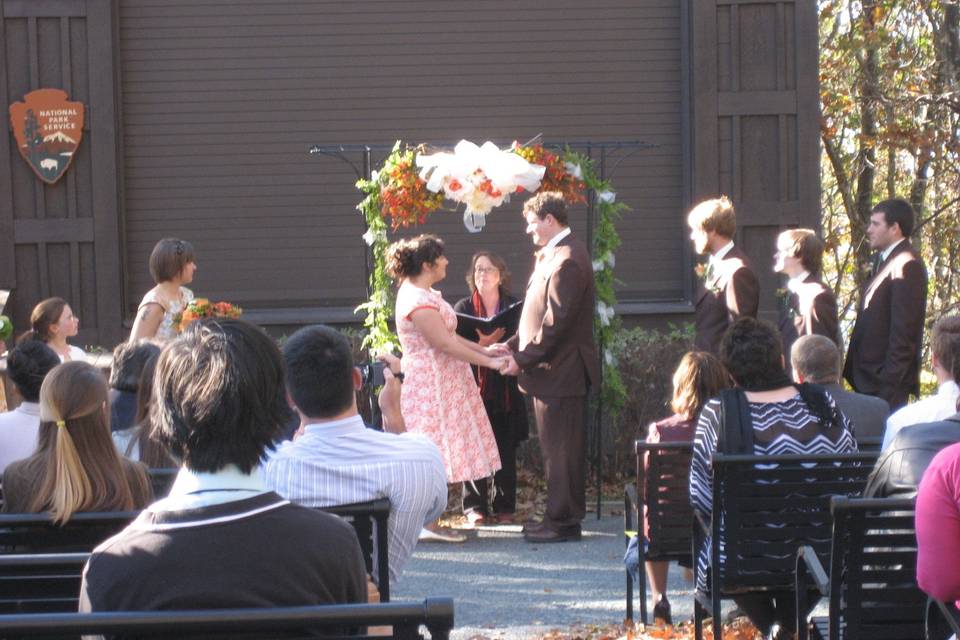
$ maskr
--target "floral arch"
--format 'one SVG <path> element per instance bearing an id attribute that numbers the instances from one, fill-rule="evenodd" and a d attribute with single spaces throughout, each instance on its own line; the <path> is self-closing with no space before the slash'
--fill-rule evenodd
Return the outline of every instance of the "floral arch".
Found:
<path id="1" fill-rule="evenodd" d="M 357 208 L 365 217 L 367 230 L 363 237 L 372 252 L 372 266 L 369 281 L 370 298 L 356 309 L 366 313 L 364 324 L 368 331 L 363 346 L 376 351 L 391 350 L 400 343 L 388 325 L 393 313 L 393 287 L 385 268 L 388 224 L 393 230 L 422 224 L 448 201 L 455 204 L 448 212 L 464 205 L 464 224 L 471 233 L 481 231 L 487 214 L 517 194 L 556 191 L 562 193 L 569 204 L 593 202 L 596 218 L 591 249 L 596 292 L 594 327 L 602 359 L 604 405 L 615 411 L 620 407 L 625 393 L 614 355 L 607 349 L 619 324 L 615 311 L 616 300 L 613 269 L 620 240 L 614 224 L 629 207 L 617 200 L 610 182 L 599 177 L 592 159 L 569 148 L 556 152 L 539 143 L 514 144 L 503 150 L 489 141 L 480 146 L 462 140 L 452 152 L 429 153 L 424 145 L 411 146 L 398 141 L 380 168 L 372 173 L 371 178 L 358 180 L 357 187 L 366 195 Z"/>

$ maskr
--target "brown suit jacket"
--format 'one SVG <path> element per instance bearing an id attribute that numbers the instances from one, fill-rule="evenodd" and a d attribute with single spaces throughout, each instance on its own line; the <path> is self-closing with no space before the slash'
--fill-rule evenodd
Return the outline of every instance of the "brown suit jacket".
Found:
<path id="1" fill-rule="evenodd" d="M 790 351 L 793 344 L 799 337 L 806 335 L 822 335 L 832 340 L 841 348 L 839 332 L 837 300 L 832 290 L 818 278 L 809 274 L 797 292 L 787 291 L 785 297 L 781 302 L 779 310 L 779 328 L 783 342 L 783 352 L 786 362 L 790 363 Z"/>
<path id="2" fill-rule="evenodd" d="M 509 343 L 515 351 L 514 357 L 521 369 L 519 383 L 521 390 L 530 395 L 550 397 L 586 396 L 589 384 L 599 383 L 599 364 L 593 336 L 593 322 L 595 299 L 592 265 L 585 244 L 569 235 L 551 249 L 542 249 L 543 257 L 536 266 L 527 287 L 518 333 Z"/>
<path id="3" fill-rule="evenodd" d="M 749 264 L 746 255 L 735 245 L 724 257 L 713 271 L 709 279 L 700 283 L 696 300 L 695 321 L 696 329 L 695 346 L 699 350 L 717 353 L 722 336 L 728 327 L 741 316 L 757 317 L 759 302 L 759 283 Z"/>
<path id="4" fill-rule="evenodd" d="M 927 274 L 924 264 L 908 240 L 903 240 L 879 267 L 877 274 L 868 282 L 861 292 L 857 318 L 851 336 L 843 375 L 856 391 L 886 399 L 892 411 L 906 404 L 909 393 L 918 394 L 921 349 L 927 290 Z"/>

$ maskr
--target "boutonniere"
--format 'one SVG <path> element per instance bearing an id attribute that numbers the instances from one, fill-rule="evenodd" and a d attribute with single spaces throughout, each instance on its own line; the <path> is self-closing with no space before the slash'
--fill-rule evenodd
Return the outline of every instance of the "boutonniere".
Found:
<path id="1" fill-rule="evenodd" d="M 720 293 L 720 288 L 714 278 L 714 267 L 711 262 L 697 264 L 694 269 L 695 273 L 704 283 L 705 288 L 715 294 Z"/>
<path id="2" fill-rule="evenodd" d="M 792 292 L 786 288 L 778 288 L 776 291 L 776 296 L 779 308 L 784 312 L 792 319 L 798 315 L 797 310 L 792 303 Z"/>

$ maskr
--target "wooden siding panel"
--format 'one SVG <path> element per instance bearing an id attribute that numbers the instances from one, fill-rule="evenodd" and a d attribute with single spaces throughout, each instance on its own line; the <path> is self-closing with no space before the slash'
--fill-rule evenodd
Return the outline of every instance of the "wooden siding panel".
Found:
<path id="1" fill-rule="evenodd" d="M 4 120 L 5 147 L 0 145 L 0 156 L 9 161 L 0 167 L 0 188 L 6 195 L 0 202 L 0 252 L 6 254 L 0 266 L 0 285 L 15 284 L 8 308 L 19 331 L 29 326 L 29 313 L 38 300 L 54 295 L 65 297 L 83 319 L 78 343 L 113 345 L 120 337 L 120 272 L 118 259 L 116 157 L 113 63 L 112 0 L 39 0 L 35 2 L 0 0 L 3 41 L 0 93 L 7 104 L 23 99 L 24 94 L 40 88 L 63 88 L 71 99 L 87 105 L 83 137 L 67 175 L 53 185 L 46 185 L 35 176 L 16 150 L 8 120 Z M 4 266 L 14 256 L 8 272 Z"/>
<path id="2" fill-rule="evenodd" d="M 815 3 L 810 0 L 798 3 L 781 0 L 689 0 L 692 26 L 692 66 L 699 71 L 692 79 L 691 102 L 693 125 L 692 155 L 694 168 L 693 199 L 697 200 L 725 193 L 735 201 L 738 221 L 737 240 L 754 260 L 761 283 L 761 309 L 765 317 L 773 317 L 776 305 L 772 293 L 780 284 L 769 268 L 776 234 L 782 227 L 802 225 L 817 228 L 819 224 L 817 20 Z"/>
<path id="3" fill-rule="evenodd" d="M 624 301 L 683 300 L 687 276 L 683 219 L 683 163 L 681 145 L 681 0 L 607 0 L 588 7 L 577 0 L 466 2 L 300 2 L 242 3 L 207 0 L 175 6 L 154 0 L 120 0 L 120 37 L 123 108 L 126 263 L 129 267 L 125 313 L 130 314 L 151 282 L 145 263 L 156 239 L 174 234 L 196 244 L 199 268 L 193 288 L 202 295 L 230 300 L 256 312 L 258 321 L 290 319 L 284 308 L 353 307 L 365 296 L 363 230 L 352 171 L 334 159 L 306 155 L 311 144 L 426 142 L 452 145 L 462 138 L 509 143 L 543 133 L 546 140 L 643 140 L 661 145 L 623 161 L 612 176 L 618 199 L 634 208 L 619 226 L 624 240 L 616 268 Z M 494 211 L 481 235 L 466 234 L 459 214 L 440 213 L 420 231 L 438 233 L 446 239 L 451 265 L 443 290 L 451 299 L 467 291 L 462 276 L 472 251 L 485 247 L 504 254 L 520 291 L 529 271 L 531 248 L 523 232 L 518 202 Z M 573 230 L 585 236 L 587 210 L 579 206 L 573 213 Z"/>

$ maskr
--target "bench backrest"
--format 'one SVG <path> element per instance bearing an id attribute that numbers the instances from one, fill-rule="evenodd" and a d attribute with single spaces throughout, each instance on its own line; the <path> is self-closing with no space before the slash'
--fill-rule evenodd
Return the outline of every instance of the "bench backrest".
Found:
<path id="1" fill-rule="evenodd" d="M 57 554 L 0 555 L 0 614 L 56 612 L 76 612 L 83 568 L 90 555 L 86 553 Z"/>
<path id="2" fill-rule="evenodd" d="M 913 499 L 863 499 L 833 498 L 831 504 L 834 520 L 830 568 L 830 615 L 831 637 L 900 639 L 909 640 L 923 637 L 926 596 L 919 589 L 916 582 L 917 546 L 914 521 L 915 507 Z"/>
<path id="3" fill-rule="evenodd" d="M 851 453 L 847 454 L 762 456 L 714 454 L 713 463 L 712 566 L 719 569 L 713 580 L 722 593 L 733 594 L 746 591 L 792 589 L 797 547 L 802 544 L 812 546 L 825 567 L 828 560 L 832 535 L 831 497 L 860 495 L 877 457 L 877 453 Z M 726 562 L 721 562 L 720 547 L 721 537 L 724 544 Z"/>
<path id="4" fill-rule="evenodd" d="M 361 503 L 325 507 L 320 510 L 348 519 L 357 535 L 365 561 L 367 572 L 376 575 L 381 602 L 388 602 L 390 598 L 389 576 L 388 539 L 387 526 L 391 505 L 387 497 Z"/>
<path id="5" fill-rule="evenodd" d="M 368 626 L 393 626 L 393 638 L 407 639 L 420 638 L 419 628 L 421 624 L 427 627 L 433 640 L 447 640 L 454 623 L 454 608 L 452 598 L 428 598 L 421 602 L 245 609 L 139 612 L 110 612 L 87 614 L 28 614 L 0 616 L 0 637 L 16 636 L 25 637 L 52 635 L 128 634 L 135 637 L 181 637 L 185 636 L 206 637 L 212 634 L 231 634 L 224 637 L 258 638 L 315 638 L 314 632 L 323 629 L 338 631 L 347 628 L 362 628 Z"/>
<path id="6" fill-rule="evenodd" d="M 140 511 L 126 511 L 124 512 L 90 512 L 74 514 L 68 522 L 61 526 L 53 523 L 48 514 L 0 514 L 0 554 L 32 552 L 36 553 L 59 552 L 89 552 L 103 541 L 122 530 L 139 515 Z"/>
<path id="7" fill-rule="evenodd" d="M 691 549 L 691 525 L 693 513 L 689 497 L 689 475 L 693 443 L 686 442 L 648 443 L 643 440 L 636 440 L 635 447 L 637 462 L 638 498 L 645 507 L 648 526 L 648 547 L 645 558 L 652 560 L 671 560 L 689 556 Z"/>

